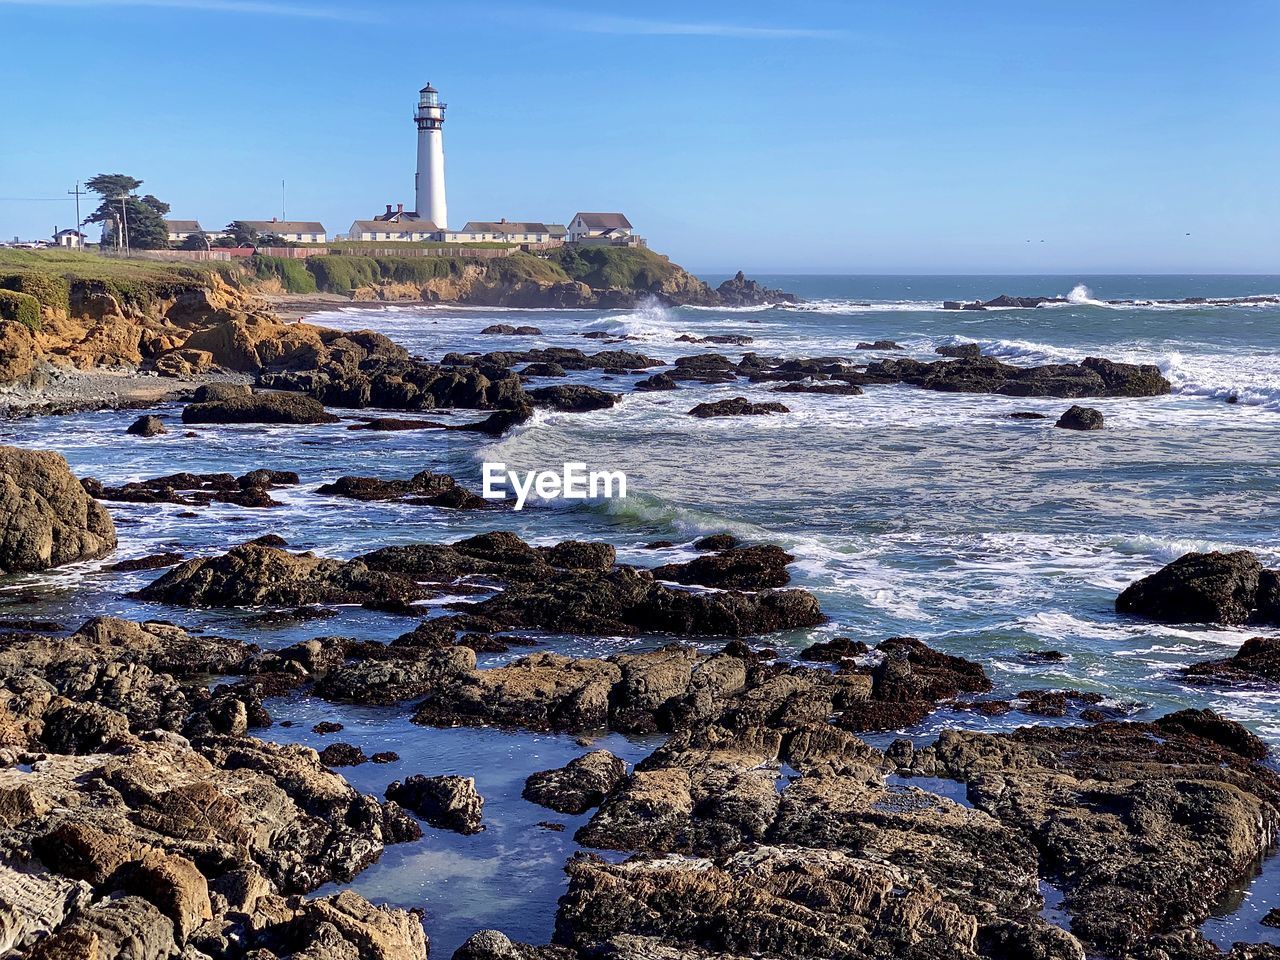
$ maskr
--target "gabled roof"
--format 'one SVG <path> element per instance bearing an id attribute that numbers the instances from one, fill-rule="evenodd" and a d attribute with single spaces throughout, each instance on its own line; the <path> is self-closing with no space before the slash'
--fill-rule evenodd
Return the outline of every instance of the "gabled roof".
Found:
<path id="1" fill-rule="evenodd" d="M 262 233 L 288 234 L 293 233 L 326 233 L 323 224 L 313 221 L 292 221 L 270 220 L 266 221 L 248 220 L 243 220 L 242 223 Z"/>
<path id="2" fill-rule="evenodd" d="M 359 231 L 394 233 L 435 233 L 439 229 L 432 221 L 419 219 L 393 221 L 379 220 L 357 220 L 353 222 L 352 229 Z"/>
<path id="3" fill-rule="evenodd" d="M 74 235 L 83 238 L 87 237 L 87 235 L 73 229 L 68 228 L 59 230 L 54 234 L 54 239 L 67 235 Z"/>
<path id="4" fill-rule="evenodd" d="M 552 237 L 565 237 L 568 231 L 566 226 L 562 224 L 547 224 L 548 231 Z"/>
<path id="5" fill-rule="evenodd" d="M 198 221 L 192 220 L 166 220 L 164 222 L 168 231 L 172 233 L 195 233 L 203 231 Z"/>
<path id="6" fill-rule="evenodd" d="M 589 230 L 632 229 L 632 224 L 622 213 L 596 212 L 579 212 L 574 216 L 574 221 L 581 219 Z"/>
<path id="7" fill-rule="evenodd" d="M 500 221 L 496 222 L 472 221 L 466 224 L 460 232 L 465 233 L 500 233 L 505 234 L 546 233 L 550 232 L 546 224 L 534 222 Z"/>

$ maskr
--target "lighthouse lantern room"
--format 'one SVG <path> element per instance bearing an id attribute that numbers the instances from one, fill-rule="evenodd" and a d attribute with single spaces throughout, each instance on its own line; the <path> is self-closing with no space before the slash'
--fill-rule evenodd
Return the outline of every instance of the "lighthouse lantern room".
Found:
<path id="1" fill-rule="evenodd" d="M 440 101 L 438 91 L 429 84 L 422 89 L 414 116 L 418 132 L 417 170 L 415 187 L 416 211 L 420 218 L 431 221 L 439 230 L 448 230 L 442 129 L 447 105 Z"/>

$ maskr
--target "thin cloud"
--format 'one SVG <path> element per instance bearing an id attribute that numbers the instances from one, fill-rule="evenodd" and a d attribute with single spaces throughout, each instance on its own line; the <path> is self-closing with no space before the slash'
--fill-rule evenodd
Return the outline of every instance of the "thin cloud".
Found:
<path id="1" fill-rule="evenodd" d="M 88 9 L 127 8 L 204 11 L 211 12 L 354 22 L 365 22 L 374 19 L 364 14 L 329 7 L 300 4 L 271 2 L 267 0 L 0 0 L 0 6 L 28 6 L 46 9 L 54 7 Z"/>
<path id="2" fill-rule="evenodd" d="M 848 34 L 841 29 L 824 29 L 809 27 L 782 27 L 759 24 L 732 23 L 725 20 L 656 20 L 637 17 L 602 17 L 598 15 L 574 13 L 569 10 L 544 10 L 536 13 L 536 22 L 545 27 L 551 19 L 556 27 L 579 33 L 612 33 L 619 36 L 646 37 L 722 37 L 731 40 L 835 40 Z M 489 14 L 527 24 L 531 15 L 528 8 L 494 8 L 490 5 Z"/>
<path id="3" fill-rule="evenodd" d="M 749 25 L 725 22 L 687 22 L 618 17 L 580 16 L 563 13 L 561 17 L 566 28 L 580 32 L 627 35 L 710 37 L 756 40 L 808 39 L 835 39 L 846 35 L 844 30 L 795 27 Z"/>

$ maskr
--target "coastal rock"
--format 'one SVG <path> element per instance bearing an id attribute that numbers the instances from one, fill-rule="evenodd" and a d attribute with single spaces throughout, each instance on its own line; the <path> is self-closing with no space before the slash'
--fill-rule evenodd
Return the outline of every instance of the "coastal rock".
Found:
<path id="1" fill-rule="evenodd" d="M 587 412 L 610 408 L 621 400 L 619 396 L 586 385 L 558 385 L 538 388 L 528 392 L 534 406 L 543 407 L 562 412 Z"/>
<path id="2" fill-rule="evenodd" d="M 693 542 L 693 549 L 701 551 L 720 551 L 734 548 L 740 544 L 740 540 L 734 535 L 727 533 L 719 533 L 703 537 Z"/>
<path id="3" fill-rule="evenodd" d="M 53 453 L 0 446 L 0 573 L 11 573 L 39 571 L 69 563 L 100 558 L 115 549 L 117 541 L 114 525 L 108 512 L 86 493 L 62 457 Z"/>
<path id="4" fill-rule="evenodd" d="M 258 469 L 237 477 L 227 473 L 205 474 L 181 473 L 127 483 L 117 487 L 108 487 L 91 478 L 86 478 L 81 482 L 85 490 L 97 499 L 136 503 L 169 503 L 190 506 L 205 506 L 217 502 L 252 508 L 281 506 L 268 493 L 276 487 L 296 485 L 301 481 L 295 472 Z"/>
<path id="5" fill-rule="evenodd" d="M 558 363 L 552 362 L 536 362 L 527 364 L 520 372 L 522 377 L 567 377 L 566 369 Z"/>
<path id="6" fill-rule="evenodd" d="M 41 352 L 36 343 L 32 330 L 24 323 L 14 320 L 0 321 L 0 384 L 11 384 L 23 381 L 29 381 L 35 373 Z"/>
<path id="7" fill-rule="evenodd" d="M 414 775 L 403 781 L 394 781 L 386 790 L 387 798 L 416 813 L 433 826 L 468 835 L 483 831 L 482 817 L 483 799 L 476 790 L 474 778 L 455 776 L 432 776 Z"/>
<path id="8" fill-rule="evenodd" d="M 442 687 L 450 687 L 475 669 L 476 655 L 473 649 L 460 645 L 426 651 L 403 646 L 397 651 L 394 644 L 383 656 L 361 658 L 341 665 L 326 672 L 314 688 L 315 695 L 331 701 L 365 704 L 391 704 L 428 695 Z"/>
<path id="9" fill-rule="evenodd" d="M 1095 397 L 1147 397 L 1167 394 L 1173 389 L 1156 365 L 1123 364 L 1100 358 L 1087 358 L 1077 365 L 1069 363 L 1024 367 L 1006 364 L 990 356 L 926 362 L 906 358 L 881 360 L 870 364 L 856 377 L 859 383 L 905 383 L 927 389 L 947 392 L 988 393 L 1007 396 L 1076 398 Z"/>
<path id="10" fill-rule="evenodd" d="M 1223 892 L 1252 874 L 1258 853 L 1268 845 L 1277 819 L 1280 778 L 1255 761 L 1260 743 L 1241 726 L 1205 711 L 1182 711 L 1151 723 L 1105 723 L 1090 727 L 1024 727 L 1006 735 L 946 730 L 933 746 L 915 751 L 910 766 L 923 775 L 951 777 L 968 783 L 967 796 L 973 805 L 1034 842 L 1065 893 L 1063 906 L 1071 917 L 1071 931 L 1093 951 L 1105 956 L 1146 955 L 1144 949 L 1161 936 L 1193 946 L 1200 941 L 1197 928 Z"/>
<path id="11" fill-rule="evenodd" d="M 477 726 L 486 725 L 520 729 L 582 731 L 604 727 L 608 718 L 610 689 L 622 678 L 617 665 L 601 660 L 576 660 L 553 653 L 539 653 L 502 667 L 474 671 L 431 693 L 419 706 L 413 718 L 415 723 L 438 726 L 451 725 Z"/>
<path id="12" fill-rule="evenodd" d="M 527 780 L 521 796 L 528 800 L 567 815 L 576 815 L 596 806 L 621 782 L 626 772 L 626 764 L 608 750 L 596 750 L 574 759 L 562 768 L 534 773 Z"/>
<path id="13" fill-rule="evenodd" d="M 396 432 L 426 429 L 449 429 L 445 424 L 429 420 L 394 418 L 368 418 L 359 423 L 348 426 L 348 430 L 365 430 L 377 432 Z"/>
<path id="14" fill-rule="evenodd" d="M 1280 684 L 1280 638 L 1258 636 L 1247 640 L 1232 657 L 1193 664 L 1182 671 L 1184 677 L 1190 682 L 1253 685 L 1260 684 Z"/>
<path id="15" fill-rule="evenodd" d="M 694 584 L 725 589 L 755 590 L 786 585 L 791 581 L 786 567 L 796 559 L 778 547 L 771 545 L 733 547 L 713 554 L 701 556 L 685 563 L 670 564 L 654 568 L 653 575 L 659 579 L 685 584 Z"/>
<path id="16" fill-rule="evenodd" d="M 952 358 L 973 359 L 981 357 L 981 346 L 976 343 L 962 343 L 937 346 L 935 353 L 941 356 Z"/>
<path id="17" fill-rule="evenodd" d="M 183 423 L 238 423 L 317 424 L 337 422 L 338 418 L 326 412 L 322 404 L 310 397 L 277 393 L 259 393 L 247 397 L 243 396 L 190 404 L 183 408 Z"/>
<path id="18" fill-rule="evenodd" d="M 722 282 L 716 289 L 716 294 L 723 305 L 734 307 L 759 306 L 783 303 L 789 304 L 799 302 L 795 295 L 765 287 L 757 281 L 746 278 L 743 272 L 739 271 L 735 276 Z"/>
<path id="19" fill-rule="evenodd" d="M 839 381 L 809 382 L 797 381 L 773 388 L 771 392 L 780 393 L 817 394 L 844 396 L 856 396 L 863 395 L 864 391 L 858 385 Z"/>
<path id="20" fill-rule="evenodd" d="M 490 506 L 489 502 L 458 484 L 453 477 L 424 470 L 407 480 L 382 480 L 370 477 L 344 476 L 317 489 L 317 493 L 364 501 L 381 501 L 411 498 L 409 502 L 456 509 L 475 509 Z"/>
<path id="21" fill-rule="evenodd" d="M 309 553 L 292 554 L 277 548 L 244 544 L 221 556 L 198 558 L 185 562 L 156 581 L 133 594 L 137 599 L 194 607 L 281 606 L 377 602 L 409 602 L 426 597 L 428 592 L 410 579 L 371 570 L 361 562 L 321 558 Z"/>
<path id="22" fill-rule="evenodd" d="M 871 342 L 861 341 L 856 345 L 855 349 L 862 351 L 872 350 L 873 351 L 899 351 L 905 349 L 893 340 L 881 339 Z"/>
<path id="23" fill-rule="evenodd" d="M 485 326 L 479 333 L 486 335 L 518 335 L 539 336 L 543 333 L 539 328 L 526 325 L 516 326 L 500 323 Z"/>
<path id="24" fill-rule="evenodd" d="M 678 382 L 666 373 L 656 373 L 647 378 L 637 381 L 634 385 L 635 390 L 647 392 L 662 391 L 667 391 L 679 389 Z"/>
<path id="25" fill-rule="evenodd" d="M 788 413 L 789 409 L 781 403 L 772 402 L 760 403 L 749 402 L 744 396 L 719 401 L 702 403 L 688 411 L 688 415 L 700 418 L 707 418 L 752 415 L 765 415 L 777 413 Z"/>
<path id="26" fill-rule="evenodd" d="M 269 932 L 297 947 L 288 954 L 298 960 L 428 960 L 428 943 L 420 918 L 411 912 L 386 906 L 375 906 L 354 891 L 346 890 L 333 896 L 315 899 L 304 904 L 296 916 L 281 928 Z M 270 955 L 264 950 L 249 954 L 254 960 L 269 960 Z"/>
<path id="27" fill-rule="evenodd" d="M 484 577 L 506 583 L 506 589 L 481 603 L 453 604 L 450 608 L 486 621 L 485 631 L 531 628 L 602 635 L 648 632 L 743 636 L 814 625 L 824 620 L 815 597 L 803 590 L 763 590 L 752 595 L 739 592 L 695 593 L 658 584 L 649 570 L 613 564 L 614 554 L 606 545 L 562 545 L 536 550 L 509 533 L 490 533 L 447 545 L 427 544 L 385 548 L 357 559 L 368 567 L 435 584 L 451 584 L 463 576 Z"/>
<path id="28" fill-rule="evenodd" d="M 252 397 L 253 392 L 249 384 L 233 383 L 209 383 L 197 387 L 192 396 L 192 403 L 203 403 Z"/>
<path id="29" fill-rule="evenodd" d="M 870 652 L 868 645 L 864 642 L 842 637 L 838 637 L 828 641 L 816 642 L 800 652 L 799 656 L 803 659 L 808 661 L 838 663 L 864 656 Z"/>
<path id="30" fill-rule="evenodd" d="M 1104 428 L 1104 419 L 1101 412 L 1093 408 L 1084 407 L 1079 405 L 1073 405 L 1056 421 L 1055 427 L 1066 429 L 1082 431 L 1100 430 Z"/>
<path id="31" fill-rule="evenodd" d="M 1278 622 L 1264 604 L 1263 577 L 1265 571 L 1256 556 L 1246 550 L 1226 553 L 1216 551 L 1208 553 L 1187 553 L 1155 573 L 1132 583 L 1116 599 L 1116 611 L 1170 623 L 1212 623 L 1241 624 L 1262 619 Z"/>
<path id="32" fill-rule="evenodd" d="M 167 432 L 163 422 L 159 417 L 150 415 L 140 417 L 126 429 L 126 433 L 147 438 L 161 435 Z"/>

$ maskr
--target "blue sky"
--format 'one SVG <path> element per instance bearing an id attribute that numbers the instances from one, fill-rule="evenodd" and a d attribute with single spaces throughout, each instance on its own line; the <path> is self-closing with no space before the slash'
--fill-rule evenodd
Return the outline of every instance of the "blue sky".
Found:
<path id="1" fill-rule="evenodd" d="M 412 203 L 415 134 L 410 114 L 418 87 L 431 80 L 450 104 L 445 136 L 451 220 L 523 218 L 565 222 L 576 210 L 624 210 L 653 246 L 694 269 L 790 272 L 1280 272 L 1280 4 L 1274 0 L 958 2 L 954 0 L 666 2 L 345 2 L 330 0 L 0 0 L 0 236 L 40 236 L 75 219 L 63 192 L 97 172 L 130 172 L 183 217 L 208 225 L 279 215 L 281 178 L 287 179 L 289 216 L 321 219 L 334 233 L 394 202 Z"/>

